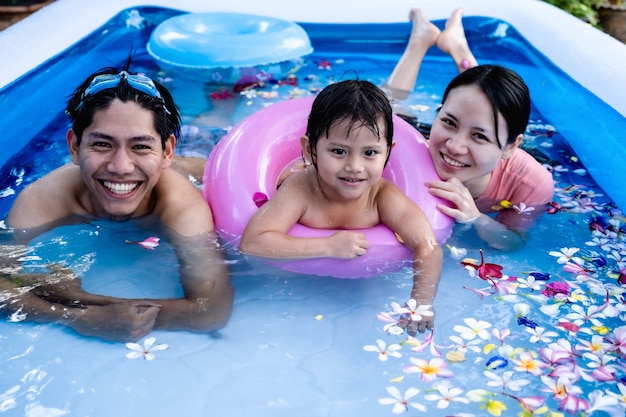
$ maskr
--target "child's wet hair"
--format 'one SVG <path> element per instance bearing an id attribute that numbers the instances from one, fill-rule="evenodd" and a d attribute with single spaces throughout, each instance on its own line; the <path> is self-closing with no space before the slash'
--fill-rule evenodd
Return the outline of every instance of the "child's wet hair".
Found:
<path id="1" fill-rule="evenodd" d="M 392 108 L 386 95 L 381 89 L 369 81 L 359 80 L 344 80 L 325 87 L 314 100 L 307 124 L 306 134 L 309 140 L 309 150 L 312 155 L 316 155 L 316 146 L 320 138 L 328 137 L 330 129 L 335 125 L 345 120 L 350 120 L 346 134 L 355 127 L 366 127 L 381 139 L 381 132 L 385 133 L 384 138 L 388 147 L 385 165 L 388 161 L 393 141 L 393 127 Z M 379 123 L 382 118 L 383 123 L 382 130 Z M 316 161 L 312 160 L 313 165 L 316 166 Z"/>
<path id="2" fill-rule="evenodd" d="M 448 95 L 454 88 L 467 85 L 476 85 L 484 92 L 492 106 L 498 147 L 502 147 L 498 134 L 498 112 L 502 115 L 507 124 L 508 130 L 507 145 L 513 143 L 519 135 L 525 132 L 530 116 L 531 101 L 528 87 L 520 76 L 512 70 L 498 65 L 480 65 L 469 69 L 457 75 L 448 85 L 443 95 L 442 104 L 446 101 Z"/>

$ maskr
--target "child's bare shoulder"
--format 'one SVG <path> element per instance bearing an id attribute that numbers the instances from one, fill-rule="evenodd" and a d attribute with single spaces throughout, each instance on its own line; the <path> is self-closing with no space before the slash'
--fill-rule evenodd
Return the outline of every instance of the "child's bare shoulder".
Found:
<path id="1" fill-rule="evenodd" d="M 281 184 L 276 193 L 270 200 L 272 209 L 283 211 L 288 210 L 303 216 L 314 208 L 323 206 L 323 197 L 320 191 L 315 171 L 303 170 L 292 174 Z"/>
<path id="2" fill-rule="evenodd" d="M 280 185 L 278 190 L 282 193 L 296 194 L 302 194 L 307 195 L 311 194 L 311 191 L 315 189 L 318 183 L 315 171 L 309 168 L 308 168 L 291 173 Z"/>
<path id="3" fill-rule="evenodd" d="M 379 210 L 384 209 L 395 211 L 400 211 L 407 206 L 412 206 L 416 204 L 407 197 L 401 189 L 394 183 L 385 179 L 381 179 L 377 185 L 374 196 L 375 203 Z"/>
<path id="4" fill-rule="evenodd" d="M 372 190 L 372 194 L 376 200 L 394 198 L 399 195 L 403 195 L 402 191 L 398 188 L 396 184 L 386 179 L 381 178 L 377 183 L 373 185 Z"/>

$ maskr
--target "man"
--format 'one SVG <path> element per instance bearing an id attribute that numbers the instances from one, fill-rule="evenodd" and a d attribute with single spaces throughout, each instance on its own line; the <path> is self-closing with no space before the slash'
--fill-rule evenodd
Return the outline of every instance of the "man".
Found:
<path id="1" fill-rule="evenodd" d="M 8 302 L 0 311 L 10 314 L 17 312 L 35 322 L 57 322 L 68 326 L 81 334 L 113 341 L 137 340 L 155 329 L 165 329 L 209 332 L 225 326 L 232 310 L 233 294 L 228 269 L 219 251 L 210 208 L 197 188 L 171 166 L 180 125 L 180 115 L 169 92 L 160 84 L 143 75 L 133 75 L 128 72 L 129 60 L 123 71 L 109 67 L 91 75 L 70 95 L 66 110 L 72 125 L 65 136 L 73 164 L 61 167 L 41 178 L 23 190 L 17 198 L 7 217 L 7 225 L 14 228 L 18 243 L 59 225 L 97 218 L 118 221 L 131 220 L 161 228 L 176 251 L 180 266 L 180 279 L 185 298 L 152 300 L 144 299 L 126 299 L 90 294 L 82 290 L 80 280 L 72 276 L 57 283 L 38 287 Z"/>

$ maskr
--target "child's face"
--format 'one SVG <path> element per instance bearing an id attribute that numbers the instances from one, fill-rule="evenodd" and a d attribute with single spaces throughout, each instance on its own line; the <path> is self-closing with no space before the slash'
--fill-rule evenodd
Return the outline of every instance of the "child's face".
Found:
<path id="1" fill-rule="evenodd" d="M 376 134 L 366 127 L 354 124 L 351 131 L 347 132 L 350 121 L 345 120 L 332 126 L 327 137 L 320 137 L 316 147 L 316 155 L 308 156 L 316 161 L 319 181 L 325 195 L 329 198 L 344 200 L 357 199 L 382 177 L 383 172 L 388 152 L 388 147 L 384 137 L 385 133 L 384 128 L 380 131 L 381 140 Z M 377 126 L 384 126 L 381 119 Z"/>
<path id="2" fill-rule="evenodd" d="M 482 192 L 489 182 L 491 174 L 500 159 L 509 157 L 518 143 L 507 145 L 507 124 L 502 115 L 498 113 L 498 134 L 496 138 L 493 109 L 485 93 L 476 85 L 467 85 L 457 87 L 451 91 L 433 123 L 429 140 L 429 149 L 437 172 L 443 181 L 455 177 L 468 187 L 471 191 L 476 188 Z"/>

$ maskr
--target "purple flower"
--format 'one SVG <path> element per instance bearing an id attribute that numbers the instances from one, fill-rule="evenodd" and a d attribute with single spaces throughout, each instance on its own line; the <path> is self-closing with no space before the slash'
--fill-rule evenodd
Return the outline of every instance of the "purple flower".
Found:
<path id="1" fill-rule="evenodd" d="M 553 297 L 559 295 L 559 294 L 564 295 L 569 295 L 569 288 L 570 288 L 568 284 L 564 282 L 553 282 L 548 284 L 541 292 L 544 296 L 549 297 Z"/>

